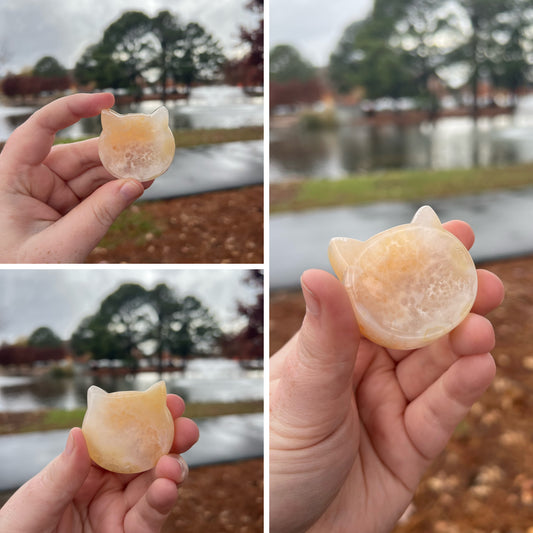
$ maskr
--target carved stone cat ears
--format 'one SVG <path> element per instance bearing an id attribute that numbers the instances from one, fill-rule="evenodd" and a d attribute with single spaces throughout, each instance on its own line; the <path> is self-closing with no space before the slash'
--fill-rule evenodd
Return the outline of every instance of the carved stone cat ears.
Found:
<path id="1" fill-rule="evenodd" d="M 147 117 L 162 127 L 168 127 L 169 123 L 169 114 L 168 110 L 165 106 L 161 106 L 149 114 L 136 113 L 126 114 L 121 114 L 112 109 L 104 109 L 101 113 L 101 119 L 102 127 L 104 130 L 110 127 L 121 127 L 119 126 L 129 127 L 133 120 L 138 120 L 138 117 Z"/>
<path id="2" fill-rule="evenodd" d="M 117 178 L 133 178 L 139 181 L 150 181 L 167 171 L 173 160 L 175 149 L 175 142 L 174 137 L 169 127 L 169 113 L 165 107 L 161 106 L 151 114 L 135 113 L 122 115 L 110 109 L 106 109 L 101 112 L 102 132 L 100 136 L 98 145 L 99 155 L 103 166 L 111 175 Z"/>

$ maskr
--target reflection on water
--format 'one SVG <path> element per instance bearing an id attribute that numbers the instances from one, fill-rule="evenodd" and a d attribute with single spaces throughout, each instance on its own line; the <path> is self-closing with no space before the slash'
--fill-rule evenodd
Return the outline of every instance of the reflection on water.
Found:
<path id="1" fill-rule="evenodd" d="M 514 115 L 502 115 L 490 118 L 480 118 L 476 125 L 470 117 L 458 117 L 442 118 L 433 123 L 425 123 L 414 125 L 389 124 L 381 125 L 359 124 L 355 126 L 345 125 L 333 130 L 306 131 L 298 127 L 272 129 L 271 135 L 270 158 L 270 177 L 274 182 L 289 177 L 303 177 L 336 179 L 346 175 L 378 170 L 406 168 L 415 169 L 448 169 L 495 165 L 500 166 L 533 161 L 533 152 L 530 148 L 533 137 L 533 97 L 529 96 L 521 99 Z"/>
<path id="2" fill-rule="evenodd" d="M 214 359 L 210 360 L 194 360 L 189 363 L 189 369 L 184 372 L 163 373 L 162 376 L 154 372 L 144 372 L 133 375 L 121 376 L 116 375 L 96 376 L 78 374 L 71 378 L 54 379 L 46 376 L 31 378 L 24 378 L 3 376 L 0 380 L 0 411 L 27 411 L 48 408 L 72 409 L 85 406 L 87 389 L 94 384 L 109 392 L 120 390 L 144 390 L 160 379 L 165 379 L 168 392 L 179 394 L 187 402 L 225 402 L 259 400 L 263 399 L 263 371 L 243 369 L 236 361 Z"/>
<path id="3" fill-rule="evenodd" d="M 171 129 L 198 129 L 235 128 L 249 126 L 259 126 L 263 124 L 263 97 L 248 97 L 240 88 L 228 86 L 214 86 L 193 88 L 189 100 L 171 100 L 165 104 L 169 111 L 169 121 Z M 82 136 L 100 134 L 101 128 L 99 117 L 92 117 L 88 119 L 83 119 L 76 124 L 60 132 L 58 136 L 77 138 Z M 126 105 L 118 105 L 113 108 L 121 113 L 151 113 L 161 105 L 161 101 L 143 101 L 143 102 Z"/>
<path id="4" fill-rule="evenodd" d="M 177 129 L 182 128 L 190 129 L 219 128 L 234 128 L 263 125 L 263 97 L 248 96 L 240 88 L 227 86 L 193 88 L 188 102 L 178 101 L 173 102 L 169 107 L 172 117 L 172 126 Z"/>
<path id="5" fill-rule="evenodd" d="M 5 141 L 14 129 L 20 125 L 30 116 L 34 109 L 29 107 L 7 107 L 0 105 L 0 142 Z"/>
<path id="6" fill-rule="evenodd" d="M 263 141 L 250 141 L 217 144 L 177 150 L 172 164 L 168 171 L 153 184 L 143 196 L 142 200 L 154 200 L 211 191 L 258 184 L 263 183 Z M 263 98 L 247 96 L 240 88 L 226 86 L 194 87 L 189 100 L 169 101 L 167 105 L 170 112 L 170 124 L 173 129 L 188 128 L 234 128 L 244 126 L 260 126 L 263 122 Z M 11 132 L 26 119 L 34 109 L 28 108 L 4 107 L 0 105 L 0 142 L 7 139 Z M 58 137 L 77 138 L 99 134 L 101 130 L 100 117 L 86 118 L 58 133 Z M 127 106 L 115 106 L 120 113 L 136 112 L 150 113 L 162 104 L 158 101 L 148 101 Z"/>
<path id="7" fill-rule="evenodd" d="M 263 122 L 263 96 L 248 96 L 239 87 L 223 86 L 193 88 L 189 100 L 168 101 L 166 105 L 170 113 L 170 126 L 174 129 L 194 129 L 235 128 L 249 126 L 261 126 Z M 35 109 L 31 107 L 8 107 L 0 105 L 0 142 L 5 141 L 14 129 L 28 118 Z M 75 138 L 92 135 L 98 135 L 101 130 L 100 118 L 98 116 L 81 120 L 74 125 L 59 132 L 58 136 Z M 150 113 L 161 105 L 161 101 L 146 101 L 129 105 L 118 105 L 114 107 L 119 113 Z"/>

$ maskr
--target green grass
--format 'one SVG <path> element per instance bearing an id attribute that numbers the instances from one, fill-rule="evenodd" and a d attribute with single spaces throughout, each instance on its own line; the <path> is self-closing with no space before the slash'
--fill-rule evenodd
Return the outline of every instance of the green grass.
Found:
<path id="1" fill-rule="evenodd" d="M 176 142 L 176 147 L 181 148 L 210 144 L 216 144 L 228 142 L 259 140 L 263 140 L 263 126 L 253 127 L 244 127 L 232 129 L 213 129 L 191 130 L 177 130 L 173 131 Z"/>
<path id="2" fill-rule="evenodd" d="M 187 404 L 186 407 L 185 416 L 196 419 L 214 416 L 232 415 L 256 413 L 263 413 L 263 400 L 259 401 L 238 402 L 228 403 L 195 403 Z"/>
<path id="3" fill-rule="evenodd" d="M 32 425 L 40 429 L 28 429 L 28 431 L 59 429 L 69 428 L 81 425 L 85 412 L 85 408 L 78 408 L 78 409 L 66 411 L 67 410 L 54 409 L 43 413 L 43 417 L 41 422 L 36 422 Z"/>
<path id="4" fill-rule="evenodd" d="M 112 225 L 105 236 L 97 246 L 111 250 L 123 242 L 129 242 L 137 246 L 142 246 L 146 244 L 150 238 L 161 236 L 163 230 L 153 216 L 138 206 L 134 206 L 121 213 Z"/>
<path id="5" fill-rule="evenodd" d="M 429 170 L 413 171 L 394 171 L 377 174 L 353 175 L 337 181 L 309 179 L 287 184 L 271 184 L 271 212 L 278 212 L 336 206 L 355 205 L 383 201 L 410 201 L 441 197 L 478 193 L 484 191 L 500 189 L 517 188 L 533 184 L 533 164 L 516 166 L 434 171 Z"/>
<path id="6" fill-rule="evenodd" d="M 5 413 L 0 419 L 0 435 L 73 428 L 81 426 L 85 412 L 84 407 L 72 410 L 54 409 L 29 413 Z M 263 401 L 249 401 L 247 402 L 221 403 L 192 403 L 186 405 L 185 416 L 197 419 L 207 417 L 240 414 L 263 413 Z"/>
<path id="7" fill-rule="evenodd" d="M 230 142 L 258 140 L 263 139 L 263 126 L 246 127 L 227 129 L 207 129 L 185 130 L 173 130 L 177 148 L 187 148 L 201 145 L 216 144 Z M 57 138 L 55 144 L 63 144 L 75 142 L 88 139 L 95 136 L 87 136 L 79 138 Z"/>

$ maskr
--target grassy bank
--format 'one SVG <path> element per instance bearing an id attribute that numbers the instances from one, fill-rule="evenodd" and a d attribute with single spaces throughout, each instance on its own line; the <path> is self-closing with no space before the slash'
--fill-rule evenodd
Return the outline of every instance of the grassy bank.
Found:
<path id="1" fill-rule="evenodd" d="M 196 146 L 232 142 L 259 140 L 263 139 L 263 126 L 252 126 L 246 127 L 227 129 L 209 129 L 187 130 L 173 130 L 177 148 L 188 148 Z M 88 139 L 95 136 L 87 136 L 79 138 L 56 138 L 55 144 L 65 144 Z M 5 142 L 0 141 L 0 151 L 4 148 Z"/>
<path id="2" fill-rule="evenodd" d="M 17 413 L 0 413 L 0 435 L 38 431 L 44 431 L 69 428 L 81 425 L 86 409 L 79 408 L 74 410 L 55 409 L 31 412 Z M 185 416 L 192 418 L 203 418 L 207 417 L 240 414 L 263 413 L 263 401 L 249 401 L 247 402 L 221 403 L 195 403 L 187 404 Z"/>
<path id="3" fill-rule="evenodd" d="M 318 180 L 312 179 L 286 183 L 272 184 L 270 191 L 270 207 L 272 213 L 325 207 L 362 204 L 383 201 L 419 201 L 424 199 L 477 193 L 490 190 L 518 188 L 533 184 L 533 164 L 516 166 L 434 171 L 430 170 L 412 171 L 394 171 L 377 174 L 354 175 L 340 180 Z"/>
<path id="4" fill-rule="evenodd" d="M 143 208 L 142 201 L 141 204 L 137 204 L 122 212 L 105 235 L 98 245 L 99 247 L 112 250 L 125 241 L 130 242 L 133 246 L 142 247 L 147 246 L 151 239 L 161 236 L 166 226 L 166 221 L 159 219 Z"/>
<path id="5" fill-rule="evenodd" d="M 209 129 L 187 130 L 177 130 L 173 131 L 176 142 L 176 146 L 181 148 L 210 144 L 216 144 L 230 142 L 259 140 L 263 139 L 263 126 L 251 126 L 231 129 Z"/>
<path id="6" fill-rule="evenodd" d="M 173 130 L 177 148 L 187 148 L 201 145 L 225 143 L 230 142 L 258 140 L 263 139 L 263 126 L 251 126 L 247 127 L 225 129 L 227 128 L 209 129 L 179 130 Z M 63 144 L 75 142 L 93 137 L 94 136 L 87 136 L 82 138 L 56 138 L 56 144 Z"/>

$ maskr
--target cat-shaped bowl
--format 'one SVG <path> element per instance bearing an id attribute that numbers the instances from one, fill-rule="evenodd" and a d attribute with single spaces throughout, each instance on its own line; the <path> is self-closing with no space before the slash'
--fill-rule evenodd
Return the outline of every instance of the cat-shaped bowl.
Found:
<path id="1" fill-rule="evenodd" d="M 453 235 L 444 229 L 432 207 L 424 206 L 417 211 L 411 223 L 391 228 L 372 237 L 364 242 L 347 238 L 333 238 L 329 245 L 328 253 L 331 264 L 337 276 L 343 283 L 348 293 L 362 334 L 383 347 L 399 349 L 414 349 L 427 345 L 451 331 L 467 316 L 474 302 L 477 291 L 477 275 L 475 266 L 467 248 Z"/>
<path id="2" fill-rule="evenodd" d="M 169 452 L 174 438 L 174 421 L 166 403 L 166 387 L 164 381 L 160 381 L 145 391 L 123 391 L 108 393 L 95 385 L 88 388 L 87 401 L 88 405 L 82 426 L 90 457 L 95 463 L 109 471 L 120 473 L 139 473 L 153 468 L 159 459 Z"/>
<path id="3" fill-rule="evenodd" d="M 105 109 L 101 112 L 102 132 L 99 138 L 98 145 L 99 156 L 103 166 L 110 174 L 117 178 L 133 178 L 139 181 L 149 181 L 166 172 L 171 164 L 175 153 L 175 141 L 168 124 L 169 120 L 168 110 L 162 105 L 151 114 L 135 113 L 122 115 L 110 109 Z"/>

